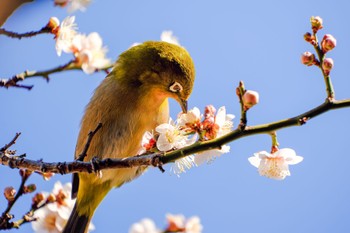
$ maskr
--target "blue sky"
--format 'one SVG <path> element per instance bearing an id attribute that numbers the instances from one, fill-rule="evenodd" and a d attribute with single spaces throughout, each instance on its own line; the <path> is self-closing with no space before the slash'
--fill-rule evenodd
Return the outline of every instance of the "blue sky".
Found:
<path id="1" fill-rule="evenodd" d="M 323 79 L 319 70 L 314 67 L 305 67 L 300 62 L 300 55 L 305 51 L 313 51 L 311 46 L 303 41 L 303 33 L 310 31 L 309 16 L 318 15 L 324 19 L 324 28 L 319 35 L 330 33 L 336 37 L 338 45 L 329 55 L 336 62 L 332 75 L 337 99 L 350 98 L 350 81 L 348 76 L 350 31 L 348 14 L 349 4 L 345 1 L 338 3 L 322 0 L 316 2 L 310 1 L 201 1 L 193 0 L 163 1 L 159 0 L 139 1 L 94 0 L 85 13 L 75 12 L 80 32 L 88 33 L 97 31 L 102 37 L 109 50 L 108 56 L 113 60 L 133 43 L 149 40 L 159 40 L 162 30 L 172 30 L 193 57 L 197 73 L 194 91 L 189 102 L 190 107 L 196 106 L 201 109 L 209 103 L 217 107 L 225 105 L 229 113 L 239 116 L 239 106 L 235 93 L 235 88 L 240 80 L 244 80 L 246 87 L 260 92 L 260 103 L 249 112 L 248 121 L 250 125 L 272 122 L 297 115 L 322 103 L 326 96 Z M 201 219 L 205 233 L 228 232 L 300 232 L 349 232 L 350 192 L 348 166 L 350 162 L 349 123 L 350 109 L 343 109 L 322 115 L 301 126 L 278 131 L 281 148 L 289 147 L 305 158 L 302 163 L 291 167 L 292 176 L 283 181 L 270 180 L 259 176 L 256 169 L 246 159 L 257 151 L 269 150 L 271 143 L 268 135 L 258 135 L 230 143 L 231 151 L 209 165 L 202 165 L 178 177 L 167 172 L 163 174 L 156 169 L 150 169 L 141 177 L 117 190 L 111 191 L 98 209 L 93 219 L 97 232 L 127 232 L 131 224 L 145 217 L 152 218 L 159 227 L 165 226 L 165 213 L 181 213 L 188 217 L 198 215 Z M 27 153 L 28 158 L 49 161 L 72 161 L 81 114 L 94 89 L 104 77 L 103 73 L 89 75 L 76 71 L 52 75 L 50 83 L 40 79 L 29 80 L 24 84 L 34 84 L 32 91 L 17 89 L 0 90 L 2 111 L 0 115 L 0 143 L 5 145 L 18 131 L 23 133 L 14 148 L 20 153 Z M 52 35 L 42 35 L 35 38 L 18 40 L 0 37 L 0 50 L 1 78 L 10 77 L 25 70 L 42 70 L 66 63 L 71 58 L 68 54 L 57 58 Z M 9 30 L 24 32 L 41 28 L 52 15 L 62 20 L 68 15 L 66 9 L 53 7 L 53 1 L 39 1 L 21 7 L 3 26 Z M 18 171 L 0 166 L 0 190 L 9 185 L 17 187 L 19 183 Z M 45 182 L 39 177 L 32 177 L 31 181 L 37 184 L 39 190 L 51 191 L 55 181 L 70 182 L 70 176 L 56 175 L 51 181 Z M 30 196 L 23 198 L 13 210 L 17 218 L 30 207 Z M 174 118 L 180 110 L 176 102 L 171 102 L 171 114 Z M 28 224 L 16 232 L 30 232 L 32 227 Z M 0 201 L 0 209 L 5 210 L 5 201 Z"/>

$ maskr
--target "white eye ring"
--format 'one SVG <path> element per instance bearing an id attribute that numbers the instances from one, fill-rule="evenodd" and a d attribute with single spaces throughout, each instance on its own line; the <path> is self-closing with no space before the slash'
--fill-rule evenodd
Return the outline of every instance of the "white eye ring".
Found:
<path id="1" fill-rule="evenodd" d="M 180 92 L 184 89 L 183 88 L 181 84 L 177 82 L 174 82 L 169 88 L 170 91 L 175 93 Z"/>

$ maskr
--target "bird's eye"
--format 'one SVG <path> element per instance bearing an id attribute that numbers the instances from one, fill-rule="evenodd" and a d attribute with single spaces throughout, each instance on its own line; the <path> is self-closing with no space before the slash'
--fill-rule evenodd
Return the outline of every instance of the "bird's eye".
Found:
<path id="1" fill-rule="evenodd" d="M 183 88 L 181 84 L 177 82 L 174 82 L 169 88 L 170 91 L 175 93 L 180 92 L 184 89 Z"/>

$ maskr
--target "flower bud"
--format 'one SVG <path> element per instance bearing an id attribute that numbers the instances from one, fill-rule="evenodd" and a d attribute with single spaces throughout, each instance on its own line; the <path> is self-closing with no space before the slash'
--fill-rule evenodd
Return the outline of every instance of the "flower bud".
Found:
<path id="1" fill-rule="evenodd" d="M 304 40 L 307 42 L 312 43 L 315 39 L 315 37 L 310 33 L 308 32 L 304 34 Z"/>
<path id="2" fill-rule="evenodd" d="M 51 32 L 52 34 L 57 35 L 58 31 L 59 31 L 59 27 L 60 23 L 58 19 L 59 18 L 53 17 L 52 16 L 46 26 L 46 28 L 48 28 Z"/>
<path id="3" fill-rule="evenodd" d="M 34 206 L 38 206 L 45 198 L 44 194 L 42 193 L 37 193 L 32 199 L 32 205 Z"/>
<path id="4" fill-rule="evenodd" d="M 54 4 L 55 6 L 64 7 L 68 4 L 69 0 L 54 0 Z"/>
<path id="5" fill-rule="evenodd" d="M 301 57 L 301 60 L 302 64 L 309 66 L 314 65 L 316 60 L 315 55 L 310 52 L 304 52 Z"/>
<path id="6" fill-rule="evenodd" d="M 66 206 L 67 205 L 65 199 L 69 197 L 68 196 L 67 193 L 63 190 L 61 189 L 56 196 L 56 200 L 58 204 Z"/>
<path id="7" fill-rule="evenodd" d="M 48 198 L 47 196 L 47 201 L 48 203 L 52 203 L 56 201 L 56 196 L 53 194 L 49 194 Z"/>
<path id="8" fill-rule="evenodd" d="M 326 75 L 330 75 L 329 74 L 334 65 L 333 59 L 331 58 L 326 58 L 323 60 L 322 67 L 322 68 Z"/>
<path id="9" fill-rule="evenodd" d="M 316 17 L 312 16 L 310 20 L 313 32 L 316 33 L 317 33 L 317 31 L 323 28 L 323 21 L 321 17 L 317 16 Z"/>
<path id="10" fill-rule="evenodd" d="M 35 191 L 36 189 L 36 185 L 35 184 L 31 184 L 27 186 L 24 186 L 24 193 L 31 193 Z"/>
<path id="11" fill-rule="evenodd" d="M 321 46 L 324 53 L 325 53 L 331 50 L 336 47 L 336 39 L 330 34 L 326 34 L 325 36 L 324 34 L 323 40 L 321 42 Z"/>
<path id="12" fill-rule="evenodd" d="M 248 90 L 243 94 L 242 98 L 243 104 L 246 109 L 248 109 L 255 105 L 259 102 L 259 93 L 255 91 L 249 90 Z"/>
<path id="13" fill-rule="evenodd" d="M 28 178 L 32 173 L 32 171 L 30 170 L 24 169 L 20 169 L 19 172 L 21 177 L 24 178 Z"/>
<path id="14" fill-rule="evenodd" d="M 9 186 L 11 187 L 6 187 L 4 190 L 4 195 L 6 199 L 10 202 L 12 202 L 14 199 L 16 194 L 16 190 L 13 187 Z"/>

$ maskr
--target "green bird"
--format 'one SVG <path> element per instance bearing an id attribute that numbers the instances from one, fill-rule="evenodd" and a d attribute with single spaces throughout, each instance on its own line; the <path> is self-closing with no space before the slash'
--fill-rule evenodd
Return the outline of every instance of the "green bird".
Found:
<path id="1" fill-rule="evenodd" d="M 102 127 L 93 138 L 84 161 L 89 161 L 95 156 L 101 159 L 108 158 L 123 158 L 136 155 L 139 150 L 143 134 L 147 131 L 152 131 L 159 124 L 168 122 L 169 116 L 168 98 L 173 98 L 180 104 L 183 112 L 187 112 L 187 101 L 191 93 L 194 84 L 195 74 L 194 64 L 190 55 L 184 48 L 170 43 L 149 41 L 131 48 L 121 54 L 113 69 L 97 88 L 86 109 L 81 124 L 81 128 L 78 138 L 75 153 L 75 159 L 83 151 L 89 132 L 102 122 Z M 82 233 L 88 231 L 88 227 L 95 210 L 110 190 L 132 180 L 140 175 L 146 169 L 143 167 L 135 167 L 131 168 L 113 169 L 102 171 L 102 177 L 98 177 L 94 174 L 82 173 L 73 175 L 72 199 L 76 197 L 76 202 L 63 233 Z"/>

